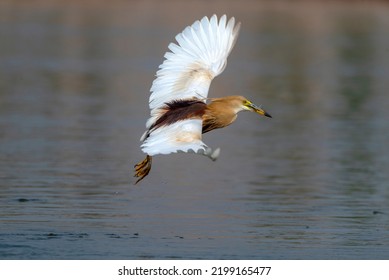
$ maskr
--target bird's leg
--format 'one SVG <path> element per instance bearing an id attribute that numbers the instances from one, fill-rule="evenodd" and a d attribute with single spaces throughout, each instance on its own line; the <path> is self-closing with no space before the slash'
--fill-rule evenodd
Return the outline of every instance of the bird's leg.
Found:
<path id="1" fill-rule="evenodd" d="M 149 174 L 149 173 L 151 169 L 152 161 L 152 157 L 148 155 L 147 155 L 145 159 L 139 163 L 134 166 L 135 175 L 133 176 L 139 178 L 135 183 L 136 184 Z"/>
<path id="2" fill-rule="evenodd" d="M 204 155 L 208 156 L 208 157 L 214 161 L 219 157 L 220 153 L 220 148 L 218 148 L 214 150 L 210 149 L 212 148 L 206 147 L 208 148 L 204 151 Z"/>

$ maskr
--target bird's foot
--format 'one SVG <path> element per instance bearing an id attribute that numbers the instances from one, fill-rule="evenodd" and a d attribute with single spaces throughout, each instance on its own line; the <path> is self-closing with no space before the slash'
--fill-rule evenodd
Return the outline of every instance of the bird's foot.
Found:
<path id="1" fill-rule="evenodd" d="M 218 148 L 214 150 L 212 150 L 212 149 L 208 147 L 205 151 L 204 154 L 214 161 L 219 157 L 220 153 L 220 148 Z"/>
<path id="2" fill-rule="evenodd" d="M 134 183 L 136 184 L 149 174 L 149 173 L 151 169 L 152 161 L 152 157 L 148 155 L 147 155 L 145 159 L 141 162 L 135 165 L 134 168 L 135 173 L 134 177 L 140 178 Z"/>

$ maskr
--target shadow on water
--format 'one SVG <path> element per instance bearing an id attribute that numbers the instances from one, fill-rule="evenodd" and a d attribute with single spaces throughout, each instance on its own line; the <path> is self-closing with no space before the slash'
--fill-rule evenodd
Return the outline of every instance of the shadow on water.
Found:
<path id="1" fill-rule="evenodd" d="M 295 5 L 252 1 L 242 3 L 213 1 L 213 13 L 205 2 L 118 1 L 86 3 L 41 0 L 34 3 L 3 1 L 0 13 L 0 151 L 0 259 L 210 259 L 387 259 L 389 255 L 389 222 L 388 155 L 389 131 L 388 112 L 389 36 L 389 6 L 381 2 L 368 5 L 331 2 L 302 2 Z M 204 136 L 204 141 L 213 147 L 221 146 L 222 154 L 217 163 L 192 154 L 156 157 L 151 175 L 137 187 L 132 185 L 131 166 L 143 157 L 138 140 L 143 131 L 148 112 L 147 103 L 150 86 L 168 44 L 181 29 L 195 20 L 211 13 L 235 15 L 242 24 L 242 31 L 225 72 L 213 82 L 210 96 L 220 96 L 239 93 L 264 106 L 275 118 L 269 120 L 243 112 L 233 126 Z M 190 17 L 176 11 L 191 10 Z"/>

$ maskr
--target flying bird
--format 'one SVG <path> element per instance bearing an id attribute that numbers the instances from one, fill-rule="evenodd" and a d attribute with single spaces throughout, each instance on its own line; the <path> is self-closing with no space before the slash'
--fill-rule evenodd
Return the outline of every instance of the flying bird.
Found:
<path id="1" fill-rule="evenodd" d="M 214 150 L 206 145 L 202 140 L 202 134 L 210 131 L 230 125 L 237 117 L 237 113 L 241 111 L 251 111 L 267 117 L 271 117 L 267 112 L 242 96 L 230 96 L 219 98 L 208 98 L 208 92 L 212 80 L 224 71 L 227 63 L 227 58 L 233 48 L 238 36 L 240 28 L 240 23 L 235 24 L 234 17 L 228 19 L 225 14 L 218 20 L 215 14 L 210 18 L 204 17 L 200 20 L 187 27 L 175 37 L 177 43 L 170 43 L 168 47 L 170 51 L 165 54 L 163 63 L 160 65 L 150 91 L 149 106 L 152 114 L 146 123 L 147 129 L 140 139 L 142 151 L 147 154 L 144 160 L 134 166 L 137 179 L 136 184 L 150 173 L 152 162 L 152 157 L 159 154 L 168 154 L 180 152 L 202 154 L 213 160 L 217 159 L 220 153 L 220 147 Z"/>

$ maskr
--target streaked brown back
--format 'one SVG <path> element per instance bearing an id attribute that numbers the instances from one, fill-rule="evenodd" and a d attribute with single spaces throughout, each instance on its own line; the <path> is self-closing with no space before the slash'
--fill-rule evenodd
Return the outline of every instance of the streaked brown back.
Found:
<path id="1" fill-rule="evenodd" d="M 192 100 L 175 100 L 168 103 L 163 107 L 161 109 L 163 113 L 161 115 L 153 125 L 149 128 L 149 132 L 152 130 L 160 127 L 169 125 L 181 120 L 197 118 L 197 119 L 201 119 L 205 112 L 205 109 L 207 105 L 203 102 L 198 100 L 190 99 Z"/>

